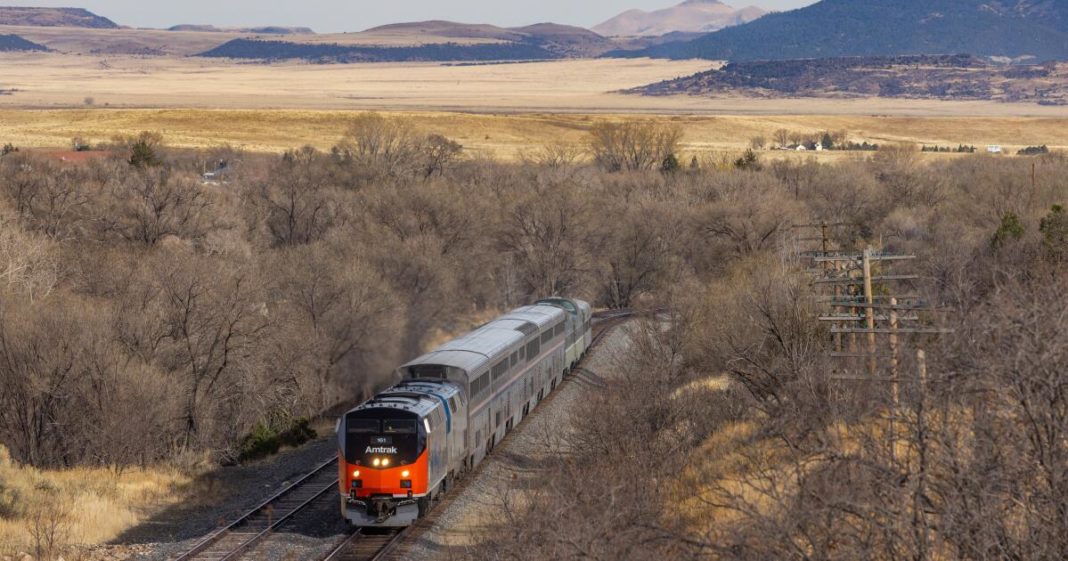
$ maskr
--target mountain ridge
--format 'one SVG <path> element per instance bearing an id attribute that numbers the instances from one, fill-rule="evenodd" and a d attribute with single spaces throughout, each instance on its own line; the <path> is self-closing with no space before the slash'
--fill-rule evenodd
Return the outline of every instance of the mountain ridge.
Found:
<path id="1" fill-rule="evenodd" d="M 0 52 L 16 52 L 39 51 L 48 51 L 49 49 L 44 46 L 25 39 L 17 35 L 9 34 L 0 34 Z"/>
<path id="2" fill-rule="evenodd" d="M 56 8 L 36 7 L 0 6 L 0 25 L 48 27 L 74 27 L 98 29 L 118 29 L 120 26 L 108 18 L 97 15 L 85 9 L 79 8 Z"/>
<path id="3" fill-rule="evenodd" d="M 728 28 L 688 41 L 672 42 L 636 51 L 614 51 L 605 56 L 670 58 L 674 59 L 697 58 L 738 61 L 857 56 L 966 53 L 982 56 L 1016 59 L 1050 60 L 1068 58 L 1068 3 L 1049 0 L 823 0 L 815 4 L 791 11 L 769 14 L 752 22 Z"/>
<path id="4" fill-rule="evenodd" d="M 670 7 L 648 12 L 638 9 L 627 10 L 591 28 L 594 32 L 607 37 L 623 37 L 660 36 L 675 32 L 709 32 L 757 19 L 766 13 L 753 5 L 738 9 L 717 0 L 686 0 L 681 3 Z"/>

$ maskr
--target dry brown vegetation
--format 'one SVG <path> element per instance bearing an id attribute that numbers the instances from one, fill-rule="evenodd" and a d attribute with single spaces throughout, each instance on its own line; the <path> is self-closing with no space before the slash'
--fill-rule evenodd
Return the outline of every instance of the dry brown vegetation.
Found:
<path id="1" fill-rule="evenodd" d="M 1064 397 L 1066 247 L 1068 219 L 1059 204 L 1068 196 L 1063 180 L 1068 164 L 1058 157 L 1036 160 L 1036 182 L 1030 184 L 1030 161 L 978 157 L 934 164 L 921 162 L 913 151 L 894 149 L 867 160 L 835 165 L 776 163 L 758 171 L 684 173 L 660 184 L 650 176 L 631 176 L 638 191 L 665 197 L 673 209 L 650 220 L 679 226 L 684 235 L 663 237 L 667 281 L 654 290 L 658 304 L 671 304 L 670 330 L 654 323 L 639 330 L 634 348 L 611 382 L 591 393 L 568 421 L 570 433 L 521 495 L 501 498 L 499 523 L 486 527 L 482 543 L 466 552 L 480 559 L 888 559 L 1056 559 L 1068 553 L 1063 531 L 1068 504 L 1063 475 L 1068 469 L 1068 404 Z M 946 322 L 957 331 L 941 340 L 909 339 L 907 356 L 922 346 L 927 352 L 927 377 L 920 379 L 914 359 L 904 359 L 897 405 L 888 383 L 855 380 L 867 376 L 830 357 L 831 336 L 816 319 L 822 309 L 800 257 L 794 223 L 843 223 L 833 242 L 848 251 L 879 243 L 888 251 L 917 254 L 924 280 L 917 288 L 927 301 L 951 311 Z M 635 192 L 617 188 L 618 196 L 633 199 Z M 890 376 L 885 362 L 874 379 Z"/>
<path id="2" fill-rule="evenodd" d="M 914 150 L 892 149 L 834 164 L 754 161 L 712 166 L 665 165 L 680 137 L 676 127 L 606 121 L 582 139 L 602 157 L 577 160 L 569 151 L 546 148 L 516 164 L 466 156 L 456 143 L 422 124 L 394 116 L 360 115 L 328 152 L 306 147 L 277 155 L 166 148 L 152 134 L 115 141 L 112 157 L 70 166 L 22 151 L 0 158 L 0 438 L 16 464 L 58 469 L 150 466 L 205 452 L 218 461 L 240 456 L 243 437 L 258 427 L 283 431 L 293 420 L 368 396 L 401 360 L 490 312 L 548 294 L 578 295 L 602 306 L 670 305 L 673 326 L 646 325 L 614 381 L 592 394 L 570 421 L 577 429 L 540 480 L 471 555 L 489 558 L 732 559 L 1059 558 L 1065 554 L 1060 516 L 1068 510 L 1063 385 L 1065 249 L 1068 217 L 1052 207 L 1068 198 L 1063 157 L 920 159 Z M 930 343 L 930 382 L 903 390 L 902 407 L 891 411 L 885 386 L 838 382 L 808 278 L 798 270 L 793 224 L 814 220 L 843 223 L 834 240 L 845 249 L 875 243 L 921 256 L 930 301 L 957 311 L 958 332 L 940 345 Z M 34 526 L 30 502 L 0 490 L 2 517 Z M 203 182 L 198 174 L 223 159 L 231 165 L 214 182 Z"/>

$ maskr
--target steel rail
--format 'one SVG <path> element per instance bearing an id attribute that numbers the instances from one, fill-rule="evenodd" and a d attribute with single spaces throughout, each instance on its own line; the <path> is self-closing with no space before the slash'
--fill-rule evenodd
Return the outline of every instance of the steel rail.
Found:
<path id="1" fill-rule="evenodd" d="M 228 536 L 235 534 L 234 530 L 240 527 L 256 516 L 302 487 L 312 478 L 319 475 L 325 470 L 337 464 L 338 459 L 334 457 L 318 466 L 307 474 L 236 519 L 228 525 L 210 534 L 203 540 L 187 552 L 178 557 L 173 561 L 190 561 Z M 312 496 L 281 516 L 273 523 L 269 524 L 267 528 L 251 536 L 222 557 L 219 561 L 230 561 L 242 553 L 250 546 L 256 543 L 282 523 L 289 520 L 295 515 L 324 494 L 337 486 L 339 480 L 335 479 L 331 485 Z"/>

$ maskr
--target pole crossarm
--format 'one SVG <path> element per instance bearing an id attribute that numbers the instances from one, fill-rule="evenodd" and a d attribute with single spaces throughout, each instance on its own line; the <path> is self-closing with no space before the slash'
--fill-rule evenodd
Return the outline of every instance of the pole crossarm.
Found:
<path id="1" fill-rule="evenodd" d="M 864 260 L 864 254 L 840 254 L 832 253 L 820 255 L 818 251 L 814 257 L 814 261 L 818 263 L 829 262 L 860 262 Z M 869 261 L 899 261 L 916 259 L 916 256 L 912 255 L 878 254 L 873 254 L 869 256 Z"/>
<path id="2" fill-rule="evenodd" d="M 818 317 L 819 321 L 832 322 L 842 322 L 865 321 L 867 316 L 862 315 L 825 315 Z M 899 321 L 918 321 L 920 320 L 919 316 L 900 316 L 896 318 Z M 875 315 L 875 321 L 889 321 L 895 319 L 890 316 L 886 315 Z M 856 306 L 859 307 L 866 307 L 864 306 Z"/>
<path id="3" fill-rule="evenodd" d="M 954 330 L 942 328 L 900 328 L 896 329 L 886 328 L 831 328 L 831 334 L 840 333 L 845 334 L 849 333 L 866 334 L 949 334 L 956 332 Z"/>
<path id="4" fill-rule="evenodd" d="M 879 310 L 914 311 L 934 312 L 945 311 L 949 309 L 932 307 L 912 305 L 912 306 L 905 305 L 875 304 L 877 303 L 870 304 L 845 301 L 840 302 L 827 302 L 831 307 L 848 308 L 869 308 Z"/>
<path id="5" fill-rule="evenodd" d="M 845 307 L 865 307 L 867 304 L 864 296 L 859 296 L 855 298 L 846 298 L 820 299 L 819 302 L 822 303 Z M 920 301 L 922 297 L 917 295 L 911 296 L 886 296 L 876 295 L 871 298 L 876 301 L 895 298 L 899 301 Z M 879 305 L 872 303 L 873 307 Z"/>
<path id="6" fill-rule="evenodd" d="M 881 276 L 872 276 L 868 279 L 872 282 L 882 282 L 899 281 L 916 280 L 922 278 L 920 275 L 883 275 Z M 817 279 L 813 281 L 817 284 L 859 284 L 866 281 L 862 278 L 827 278 L 825 279 Z"/>

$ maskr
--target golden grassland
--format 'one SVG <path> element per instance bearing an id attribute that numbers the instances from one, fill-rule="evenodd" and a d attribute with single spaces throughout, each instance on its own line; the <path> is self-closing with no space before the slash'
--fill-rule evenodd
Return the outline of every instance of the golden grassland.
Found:
<path id="1" fill-rule="evenodd" d="M 847 100 L 668 97 L 643 97 L 612 92 L 707 69 L 709 61 L 589 60 L 457 66 L 430 63 L 317 65 L 300 63 L 256 64 L 193 58 L 44 54 L 0 54 L 0 90 L 11 92 L 0 96 L 0 141 L 26 147 L 61 147 L 77 136 L 96 142 L 143 130 L 161 131 L 169 144 L 188 148 L 227 144 L 255 151 L 277 152 L 304 144 L 328 149 L 342 136 L 348 119 L 357 112 L 371 110 L 414 115 L 428 132 L 442 133 L 464 144 L 469 154 L 509 158 L 550 143 L 581 144 L 588 127 L 598 119 L 645 118 L 678 123 L 685 129 L 684 148 L 693 153 L 743 150 L 750 138 L 784 128 L 794 131 L 846 130 L 854 139 L 880 143 L 1003 145 L 1009 148 L 1032 145 L 1068 146 L 1068 108 L 1009 103 L 868 99 Z M 857 155 L 824 153 L 819 158 L 830 159 Z"/>
<path id="2" fill-rule="evenodd" d="M 130 108 L 187 108 L 365 110 L 442 110 L 484 113 L 518 113 L 764 115 L 1028 116 L 1068 118 L 1068 108 L 1015 103 L 880 99 L 766 99 L 732 96 L 714 98 L 686 96 L 655 97 L 620 94 L 616 92 L 709 69 L 717 64 L 702 60 L 605 59 L 466 65 L 431 63 L 310 64 L 301 62 L 263 63 L 171 56 L 82 55 L 47 53 L 0 54 L 0 90 L 16 90 L 10 95 L 0 95 L 0 106 L 24 108 L 67 108 L 81 106 L 85 97 L 93 97 L 97 105 Z"/>
<path id="3" fill-rule="evenodd" d="M 962 143 L 984 147 L 989 144 L 1001 144 L 1009 151 L 1022 146 L 1045 144 L 1055 148 L 1068 148 L 1068 118 L 1030 117 L 927 117 L 911 116 L 811 115 L 637 116 L 527 113 L 523 114 L 482 114 L 436 111 L 394 113 L 413 117 L 426 132 L 443 134 L 463 144 L 469 155 L 513 159 L 549 144 L 583 145 L 588 128 L 598 120 L 647 119 L 675 123 L 684 129 L 683 147 L 686 154 L 732 153 L 744 150 L 752 137 L 761 135 L 769 138 L 779 128 L 812 134 L 824 130 L 845 130 L 852 139 L 881 143 L 903 143 L 954 146 Z M 358 111 L 271 109 L 96 109 L 0 109 L 0 142 L 23 147 L 66 147 L 75 136 L 95 143 L 110 140 L 113 136 L 148 130 L 161 132 L 169 146 L 198 148 L 226 145 L 258 152 L 279 152 L 306 144 L 327 150 L 343 136 L 349 121 Z M 864 153 L 824 152 L 817 155 L 824 160 L 860 157 Z M 768 153 L 777 157 L 810 158 L 817 153 Z M 933 157 L 950 156 L 945 154 L 929 154 Z"/>
<path id="4" fill-rule="evenodd" d="M 127 469 L 120 472 L 102 468 L 81 468 L 66 470 L 39 470 L 13 463 L 4 448 L 0 446 L 0 506 L 14 516 L 0 518 L 0 553 L 23 550 L 32 542 L 31 529 L 37 509 L 49 509 L 46 515 L 59 517 L 63 532 L 62 543 L 94 544 L 103 543 L 116 537 L 123 531 L 145 520 L 154 512 L 202 494 L 194 489 L 197 484 L 194 478 L 173 468 Z"/>

